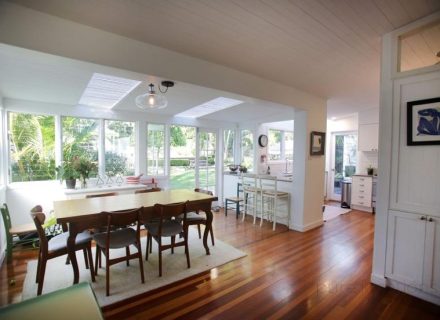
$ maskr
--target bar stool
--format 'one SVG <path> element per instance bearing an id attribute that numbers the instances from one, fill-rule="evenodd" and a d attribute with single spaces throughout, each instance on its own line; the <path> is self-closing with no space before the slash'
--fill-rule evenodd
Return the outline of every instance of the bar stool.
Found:
<path id="1" fill-rule="evenodd" d="M 228 209 L 234 208 L 236 212 L 236 217 L 238 220 L 238 218 L 240 214 L 240 208 L 244 199 L 244 198 L 239 196 L 242 192 L 243 194 L 242 183 L 237 183 L 237 192 L 235 197 L 226 197 L 225 200 L 225 216 L 227 216 L 227 213 Z M 231 208 L 231 204 L 235 206 Z"/>
<path id="2" fill-rule="evenodd" d="M 244 203 L 244 212 L 243 216 L 242 221 L 244 221 L 246 213 L 251 210 L 254 218 L 253 221 L 254 225 L 256 223 L 256 219 L 258 208 L 258 204 L 260 196 L 260 190 L 257 183 L 257 174 L 242 174 L 242 185 L 245 202 Z"/>
<path id="3" fill-rule="evenodd" d="M 273 231 L 276 228 L 277 216 L 279 212 L 279 208 L 284 204 L 286 206 L 287 220 L 287 225 L 289 228 L 290 214 L 290 193 L 277 190 L 277 178 L 272 176 L 264 176 L 259 178 L 259 184 L 261 191 L 261 217 L 260 226 L 261 228 L 263 221 L 265 215 L 268 221 L 273 221 Z M 278 201 L 283 200 L 285 201 Z"/>

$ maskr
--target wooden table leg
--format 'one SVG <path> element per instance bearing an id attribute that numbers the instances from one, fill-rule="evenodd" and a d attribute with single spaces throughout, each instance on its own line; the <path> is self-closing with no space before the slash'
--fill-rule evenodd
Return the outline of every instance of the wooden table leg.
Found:
<path id="1" fill-rule="evenodd" d="M 212 227 L 213 215 L 212 210 L 211 212 L 210 208 L 205 211 L 206 213 L 207 220 L 206 223 L 206 227 L 204 231 L 203 240 L 203 244 L 205 248 L 207 256 L 208 255 L 210 255 L 210 251 L 208 245 L 208 236 L 210 231 Z M 211 207 L 211 204 L 210 205 Z"/>
<path id="2" fill-rule="evenodd" d="M 77 284 L 79 281 L 79 270 L 77 260 L 76 258 L 75 243 L 77 233 L 75 231 L 71 230 L 67 241 L 67 249 L 71 264 L 73 269 L 74 277 L 73 284 Z"/>

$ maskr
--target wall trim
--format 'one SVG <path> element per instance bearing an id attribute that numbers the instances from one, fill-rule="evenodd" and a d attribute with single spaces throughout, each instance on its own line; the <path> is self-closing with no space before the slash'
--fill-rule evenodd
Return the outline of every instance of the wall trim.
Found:
<path id="1" fill-rule="evenodd" d="M 387 278 L 385 278 L 385 276 L 381 274 L 378 274 L 372 273 L 370 279 L 371 283 L 382 287 L 385 288 L 387 287 Z"/>
<path id="2" fill-rule="evenodd" d="M 440 297 L 430 294 L 419 289 L 392 279 L 386 279 L 389 287 L 407 294 L 421 299 L 432 303 L 440 306 Z"/>
<path id="3" fill-rule="evenodd" d="M 302 232 L 305 232 L 314 229 L 323 225 L 324 223 L 322 219 L 305 225 L 292 224 L 291 230 Z"/>

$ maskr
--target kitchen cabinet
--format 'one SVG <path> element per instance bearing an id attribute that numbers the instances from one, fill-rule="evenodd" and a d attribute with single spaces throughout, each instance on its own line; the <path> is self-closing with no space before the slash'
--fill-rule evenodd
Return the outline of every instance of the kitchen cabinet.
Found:
<path id="1" fill-rule="evenodd" d="M 378 150 L 378 143 L 379 123 L 370 123 L 368 124 L 359 124 L 358 131 L 358 151 L 377 152 Z"/>
<path id="2" fill-rule="evenodd" d="M 352 178 L 351 203 L 351 208 L 363 211 L 372 212 L 373 210 L 373 176 L 353 175 Z"/>
<path id="3" fill-rule="evenodd" d="M 431 294 L 440 295 L 440 218 L 425 215 L 401 212 L 390 212 L 388 220 L 388 232 L 386 262 L 386 277 L 414 287 Z"/>

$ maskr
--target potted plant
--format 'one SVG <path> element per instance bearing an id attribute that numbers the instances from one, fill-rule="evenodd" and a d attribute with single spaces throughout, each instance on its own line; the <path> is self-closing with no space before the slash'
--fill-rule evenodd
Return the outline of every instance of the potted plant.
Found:
<path id="1" fill-rule="evenodd" d="M 367 169 L 367 174 L 369 175 L 373 175 L 374 171 L 374 168 L 370 165 Z"/>
<path id="2" fill-rule="evenodd" d="M 76 183 L 76 179 L 79 178 L 79 174 L 75 169 L 71 161 L 64 161 L 60 166 L 56 167 L 56 169 L 57 175 L 61 182 L 64 180 L 66 181 L 66 188 L 69 189 L 75 189 Z"/>
<path id="3" fill-rule="evenodd" d="M 82 157 L 75 157 L 73 160 L 73 168 L 78 172 L 80 179 L 82 188 L 86 188 L 87 186 L 87 180 L 89 177 L 91 173 L 95 173 L 97 169 L 97 165 L 89 159 Z"/>

